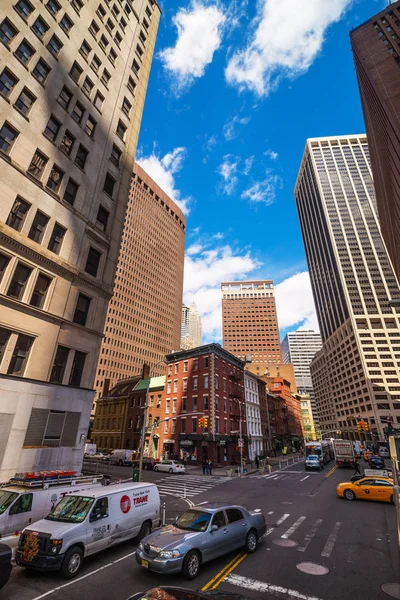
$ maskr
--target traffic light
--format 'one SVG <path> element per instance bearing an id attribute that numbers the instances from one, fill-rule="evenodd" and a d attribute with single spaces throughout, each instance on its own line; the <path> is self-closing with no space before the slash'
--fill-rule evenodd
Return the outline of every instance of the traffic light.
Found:
<path id="1" fill-rule="evenodd" d="M 198 425 L 200 428 L 204 428 L 204 418 L 200 418 L 198 421 Z"/>
<path id="2" fill-rule="evenodd" d="M 360 432 L 363 431 L 363 423 L 362 421 L 358 421 L 357 425 L 357 429 L 359 433 Z"/>
<path id="3" fill-rule="evenodd" d="M 204 428 L 208 428 L 208 417 L 204 417 L 203 420 L 203 424 Z"/>
<path id="4" fill-rule="evenodd" d="M 368 431 L 369 429 L 368 423 L 365 421 L 363 421 L 363 427 L 364 431 Z"/>

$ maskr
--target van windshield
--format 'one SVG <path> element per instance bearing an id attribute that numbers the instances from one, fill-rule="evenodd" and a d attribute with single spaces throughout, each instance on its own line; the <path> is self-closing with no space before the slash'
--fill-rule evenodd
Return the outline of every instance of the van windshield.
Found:
<path id="1" fill-rule="evenodd" d="M 53 507 L 46 519 L 54 521 L 65 522 L 79 523 L 84 521 L 94 501 L 93 498 L 78 496 L 66 496 L 54 507 Z"/>
<path id="2" fill-rule="evenodd" d="M 0 514 L 3 514 L 14 500 L 17 498 L 18 494 L 13 492 L 2 490 L 4 491 L 0 491 Z"/>

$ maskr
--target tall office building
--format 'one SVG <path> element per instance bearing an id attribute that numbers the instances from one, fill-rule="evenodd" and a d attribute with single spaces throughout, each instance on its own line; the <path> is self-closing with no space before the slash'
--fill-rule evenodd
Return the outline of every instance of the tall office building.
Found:
<path id="1" fill-rule="evenodd" d="M 282 359 L 275 299 L 272 280 L 265 281 L 227 282 L 221 283 L 222 301 L 223 344 L 225 349 L 244 360 L 246 356 L 251 355 L 253 364 L 281 363 Z"/>
<path id="2" fill-rule="evenodd" d="M 202 319 L 195 303 L 193 301 L 189 308 L 188 306 L 182 305 L 181 335 L 181 348 L 188 350 L 202 345 Z"/>
<path id="3" fill-rule="evenodd" d="M 310 365 L 316 353 L 321 349 L 322 345 L 321 335 L 313 331 L 299 330 L 300 331 L 291 332 L 287 334 L 281 344 L 284 363 L 293 364 L 298 393 L 310 395 L 310 399 L 314 422 L 318 423 L 318 416 L 315 401 L 315 395 L 313 390 L 310 369 Z"/>
<path id="4" fill-rule="evenodd" d="M 400 0 L 393 3 L 353 31 L 350 35 L 361 97 L 371 158 L 371 162 L 381 228 L 386 245 L 398 278 L 400 277 L 400 67 Z"/>
<path id="5" fill-rule="evenodd" d="M 189 320 L 190 308 L 182 303 L 181 322 L 181 338 L 183 338 L 188 335 L 189 327 Z"/>
<path id="6" fill-rule="evenodd" d="M 111 296 L 137 141 L 160 15 L 160 9 L 155 1 L 139 0 L 115 4 L 60 0 L 2 0 L 0 8 L 0 177 L 0 275 L 0 482 L 13 475 L 16 471 L 70 468 L 80 469 L 92 402 L 96 368 L 108 303 Z"/>
<path id="7" fill-rule="evenodd" d="M 400 423 L 400 342 L 399 315 L 391 305 L 390 298 L 399 297 L 399 287 L 380 231 L 366 135 L 355 135 L 314 139 L 307 141 L 295 189 L 295 194 L 323 344 L 311 365 L 311 372 L 321 430 L 327 432 L 340 429 L 350 436 L 356 431 L 358 417 L 366 418 L 372 433 L 380 437 L 388 415 Z"/>
<path id="8" fill-rule="evenodd" d="M 99 398 L 103 393 L 105 379 L 109 380 L 108 385 L 114 386 L 121 379 L 132 377 L 140 373 L 145 363 L 151 367 L 161 361 L 169 352 L 180 349 L 180 331 L 183 285 L 185 230 L 185 217 L 178 207 L 139 165 L 135 163 L 133 172 L 113 295 L 110 301 L 96 377 L 96 391 Z M 152 371 L 152 375 L 164 373 L 166 367 L 159 365 Z"/>

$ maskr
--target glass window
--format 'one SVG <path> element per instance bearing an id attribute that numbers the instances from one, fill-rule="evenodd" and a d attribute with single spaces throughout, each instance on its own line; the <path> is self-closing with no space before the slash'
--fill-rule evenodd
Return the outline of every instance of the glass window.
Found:
<path id="1" fill-rule="evenodd" d="M 86 264 L 85 269 L 85 271 L 94 277 L 98 276 L 97 275 L 98 269 L 100 263 L 101 253 L 92 247 L 90 247 L 89 250 Z"/>
<path id="2" fill-rule="evenodd" d="M 77 62 L 75 61 L 72 66 L 69 75 L 70 73 L 71 78 L 77 83 L 78 83 L 81 76 L 83 72 L 83 70 Z"/>
<path id="3" fill-rule="evenodd" d="M 61 127 L 61 122 L 52 115 L 49 120 L 44 131 L 44 135 L 50 139 L 51 141 L 55 141 L 57 137 Z"/>
<path id="4" fill-rule="evenodd" d="M 10 509 L 9 514 L 11 515 L 25 513 L 31 511 L 32 507 L 33 493 L 26 493 L 22 494 Z"/>
<path id="5" fill-rule="evenodd" d="M 42 241 L 43 235 L 49 220 L 49 218 L 45 214 L 38 210 L 36 213 L 29 232 L 28 237 L 39 244 Z"/>
<path id="6" fill-rule="evenodd" d="M 84 326 L 86 325 L 91 299 L 84 295 L 79 292 L 73 319 L 73 322 L 77 323 Z"/>
<path id="7" fill-rule="evenodd" d="M 82 0 L 71 0 L 71 5 L 76 11 L 79 15 L 81 8 L 82 10 L 83 4 Z"/>
<path id="8" fill-rule="evenodd" d="M 8 154 L 11 149 L 13 144 L 19 133 L 16 129 L 6 122 L 5 122 L 3 126 L 0 130 L 0 148 L 3 152 Z"/>
<path id="9" fill-rule="evenodd" d="M 127 128 L 123 123 L 121 120 L 119 120 L 116 133 L 123 141 L 125 138 L 125 136 Z"/>
<path id="10" fill-rule="evenodd" d="M 10 260 L 10 257 L 1 253 L 0 254 L 0 281 L 1 281 L 3 277 Z M 0 343 L 0 360 L 1 358 L 1 341 Z"/>
<path id="11" fill-rule="evenodd" d="M 48 0 L 47 4 L 46 2 L 46 7 L 50 12 L 55 17 L 61 8 L 60 4 L 55 0 Z"/>
<path id="12" fill-rule="evenodd" d="M 25 217 L 31 205 L 20 197 L 17 196 L 7 219 L 6 224 L 19 232 L 22 228 Z"/>
<path id="13" fill-rule="evenodd" d="M 203 375 L 203 386 L 206 390 L 208 388 L 209 382 L 209 376 L 207 375 Z"/>
<path id="14" fill-rule="evenodd" d="M 67 130 L 66 130 L 63 138 L 60 145 L 60 149 L 67 155 L 70 156 L 71 153 L 75 142 L 75 137 Z"/>
<path id="15" fill-rule="evenodd" d="M 46 186 L 54 192 L 57 193 L 60 187 L 64 174 L 64 173 L 57 165 L 53 165 L 52 169 L 51 169 L 50 173 Z"/>
<path id="16" fill-rule="evenodd" d="M 50 377 L 50 383 L 62 383 L 68 358 L 70 350 L 69 348 L 59 345 L 57 349 Z"/>
<path id="17" fill-rule="evenodd" d="M 80 386 L 86 357 L 86 353 L 81 352 L 79 351 L 75 351 L 74 357 L 72 365 L 71 372 L 68 385 L 79 387 Z"/>
<path id="18" fill-rule="evenodd" d="M 86 77 L 83 83 L 82 88 L 83 92 L 88 96 L 90 97 L 90 95 L 94 87 L 94 83 L 91 81 L 89 77 Z"/>
<path id="19" fill-rule="evenodd" d="M 26 88 L 24 88 L 20 95 L 15 103 L 16 108 L 26 116 L 28 115 L 36 99 L 34 95 Z"/>
<path id="20" fill-rule="evenodd" d="M 205 532 L 207 529 L 211 518 L 211 514 L 195 509 L 189 509 L 182 514 L 179 518 L 176 523 L 176 527 L 183 530 L 202 532 Z"/>
<path id="21" fill-rule="evenodd" d="M 43 274 L 40 273 L 36 281 L 35 287 L 30 300 L 30 305 L 40 308 L 42 308 L 44 304 L 48 289 L 51 283 L 51 279 Z"/>
<path id="22" fill-rule="evenodd" d="M 97 124 L 97 123 L 93 118 L 93 117 L 89 115 L 84 128 L 86 134 L 93 138 Z"/>
<path id="23" fill-rule="evenodd" d="M 29 43 L 25 40 L 23 40 L 16 50 L 15 54 L 20 61 L 24 64 L 27 65 L 35 52 L 35 51 Z"/>
<path id="24" fill-rule="evenodd" d="M 97 74 L 102 64 L 101 62 L 97 55 L 94 55 L 94 56 L 91 63 L 92 70 L 93 69 Z"/>
<path id="25" fill-rule="evenodd" d="M 94 498 L 79 496 L 69 496 L 64 497 L 60 502 L 53 507 L 46 519 L 54 521 L 63 522 L 79 523 L 84 521 L 94 501 Z"/>
<path id="26" fill-rule="evenodd" d="M 102 205 L 100 205 L 98 211 L 96 222 L 97 226 L 104 231 L 106 231 L 109 215 L 109 211 L 105 209 Z"/>
<path id="27" fill-rule="evenodd" d="M 0 75 L 0 92 L 4 97 L 8 97 L 15 86 L 18 82 L 18 80 L 6 67 Z"/>
<path id="28" fill-rule="evenodd" d="M 132 104 L 128 101 L 126 97 L 125 96 L 123 102 L 122 106 L 122 110 L 124 113 L 128 118 L 130 117 L 130 113 L 132 106 Z"/>
<path id="29" fill-rule="evenodd" d="M 36 65 L 32 72 L 33 76 L 41 83 L 43 84 L 46 80 L 51 70 L 49 66 L 42 60 L 44 59 L 39 59 L 39 60 Z"/>
<path id="30" fill-rule="evenodd" d="M 90 27 L 89 25 L 89 30 L 92 35 L 96 38 L 96 37 L 98 33 L 100 28 L 94 20 L 92 20 Z"/>
<path id="31" fill-rule="evenodd" d="M 92 49 L 91 47 L 85 39 L 82 43 L 80 48 L 79 51 L 84 58 L 87 59 Z"/>
<path id="32" fill-rule="evenodd" d="M 102 35 L 99 42 L 100 47 L 105 51 L 106 51 L 107 47 L 109 43 L 109 42 L 105 36 L 103 35 Z"/>
<path id="33" fill-rule="evenodd" d="M 83 106 L 78 102 L 76 102 L 76 103 L 71 114 L 71 117 L 79 124 L 81 123 L 85 110 Z"/>
<path id="34" fill-rule="evenodd" d="M 110 52 L 108 56 L 110 61 L 114 66 L 117 58 L 117 54 L 114 49 L 111 48 Z"/>
<path id="35" fill-rule="evenodd" d="M 27 19 L 34 9 L 30 2 L 27 1 L 29 0 L 18 0 L 18 1 L 15 6 L 16 11 L 17 11 L 22 18 Z"/>
<path id="36" fill-rule="evenodd" d="M 59 53 L 63 46 L 62 42 L 60 41 L 56 35 L 53 35 L 47 45 L 47 48 L 52 55 L 56 57 L 57 57 Z"/>
<path id="37" fill-rule="evenodd" d="M 84 169 L 88 155 L 88 151 L 80 144 L 75 158 L 75 162 L 80 168 Z"/>
<path id="38" fill-rule="evenodd" d="M 66 201 L 70 204 L 73 205 L 75 201 L 79 186 L 77 183 L 70 178 L 65 189 L 63 198 Z"/>
<path id="39" fill-rule="evenodd" d="M 49 27 L 45 21 L 40 17 L 38 17 L 32 26 L 32 29 L 36 36 L 40 39 L 42 39 L 45 35 L 49 28 Z"/>
<path id="40" fill-rule="evenodd" d="M 100 112 L 103 106 L 104 98 L 101 93 L 97 92 L 94 101 L 94 105 Z"/>
<path id="41" fill-rule="evenodd" d="M 17 30 L 11 22 L 6 18 L 7 19 L 3 20 L 0 26 L 0 38 L 4 44 L 8 45 L 17 34 L 18 32 Z"/>
<path id="42" fill-rule="evenodd" d="M 113 23 L 111 19 L 108 19 L 106 25 L 106 29 L 112 34 L 113 29 L 115 28 L 115 24 Z"/>
<path id="43" fill-rule="evenodd" d="M 59 25 L 64 32 L 68 35 L 69 32 L 73 26 L 73 22 L 72 21 L 68 16 L 69 15 L 65 14 L 59 23 Z"/>
<path id="44" fill-rule="evenodd" d="M 122 37 L 119 32 L 116 32 L 114 39 L 115 42 L 118 47 L 119 49 L 122 41 Z"/>
<path id="45" fill-rule="evenodd" d="M 129 77 L 128 80 L 127 86 L 128 88 L 131 92 L 133 94 L 135 91 L 136 84 L 132 78 L 133 77 Z"/>
<path id="46" fill-rule="evenodd" d="M 28 173 L 35 177 L 35 178 L 40 179 L 43 173 L 47 163 L 48 159 L 44 154 L 37 150 L 34 155 L 30 165 L 28 168 Z"/>
<path id="47" fill-rule="evenodd" d="M 62 89 L 60 94 L 57 100 L 60 105 L 66 110 L 67 110 L 70 104 L 71 100 L 73 96 L 72 92 L 65 86 Z"/>
<path id="48" fill-rule="evenodd" d="M 228 523 L 230 524 L 243 519 L 244 518 L 242 513 L 239 509 L 233 508 L 231 509 L 226 509 L 226 514 L 228 519 Z"/>
<path id="49" fill-rule="evenodd" d="M 226 524 L 225 516 L 223 511 L 218 511 L 213 517 L 212 522 L 212 526 L 216 525 L 219 528 L 224 527 Z"/>
<path id="50" fill-rule="evenodd" d="M 102 74 L 101 79 L 102 82 L 105 86 L 107 89 L 111 77 L 110 73 L 105 69 L 104 69 Z"/>
<path id="51" fill-rule="evenodd" d="M 32 271 L 32 269 L 21 263 L 18 263 L 13 275 L 12 280 L 9 286 L 7 293 L 8 296 L 13 297 L 17 299 L 21 299 L 27 282 Z"/>
<path id="52" fill-rule="evenodd" d="M 120 160 L 122 155 L 122 152 L 114 143 L 111 151 L 110 160 L 115 166 L 119 168 L 120 164 Z"/>
<path id="53" fill-rule="evenodd" d="M 66 233 L 66 229 L 57 223 L 56 223 L 54 227 L 49 241 L 48 248 L 49 250 L 58 255 L 60 253 L 61 247 L 64 237 Z"/>
<path id="54" fill-rule="evenodd" d="M 192 418 L 192 432 L 195 433 L 196 433 L 197 429 L 197 418 Z"/>
<path id="55" fill-rule="evenodd" d="M 135 74 L 138 75 L 140 68 L 140 67 L 137 61 L 135 59 L 132 64 L 132 69 Z"/>
<path id="56" fill-rule="evenodd" d="M 103 189 L 108 195 L 112 197 L 113 195 L 115 184 L 116 182 L 114 178 L 108 173 L 107 173 L 104 184 Z"/>
<path id="57" fill-rule="evenodd" d="M 90 522 L 94 522 L 109 517 L 108 506 L 108 498 L 104 497 L 97 500 L 97 501 L 93 508 L 89 518 Z"/>

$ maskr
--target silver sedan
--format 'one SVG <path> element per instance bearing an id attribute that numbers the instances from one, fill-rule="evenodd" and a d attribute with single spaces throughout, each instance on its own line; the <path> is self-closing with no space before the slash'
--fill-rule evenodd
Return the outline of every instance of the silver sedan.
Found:
<path id="1" fill-rule="evenodd" d="M 164 527 L 143 539 L 136 551 L 136 560 L 141 566 L 158 573 L 176 573 L 181 572 L 188 579 L 193 579 L 198 575 L 201 564 L 209 561 L 240 548 L 245 548 L 245 552 L 252 553 L 256 550 L 259 541 L 266 531 L 265 519 L 260 510 L 250 511 L 240 506 L 215 503 L 206 503 L 188 510 L 179 517 L 174 524 Z"/>

